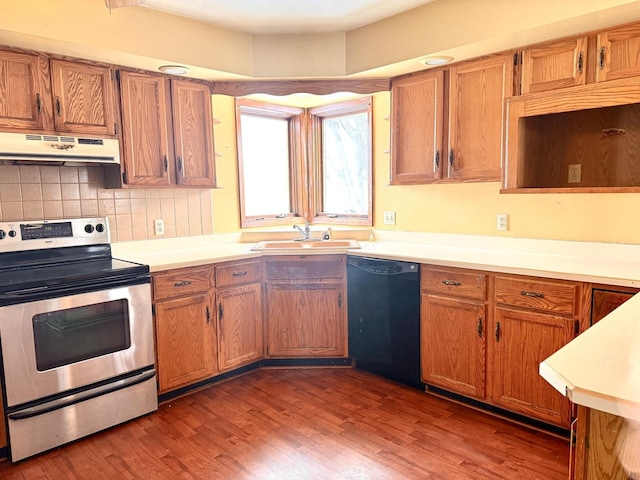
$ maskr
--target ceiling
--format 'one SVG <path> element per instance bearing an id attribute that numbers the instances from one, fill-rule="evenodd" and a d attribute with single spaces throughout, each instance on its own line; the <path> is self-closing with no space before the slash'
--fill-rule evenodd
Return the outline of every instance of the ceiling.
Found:
<path id="1" fill-rule="evenodd" d="M 349 31 L 431 2 L 433 0 L 231 0 L 144 0 L 143 6 L 152 9 L 196 19 L 232 30 L 256 34 L 289 34 Z"/>

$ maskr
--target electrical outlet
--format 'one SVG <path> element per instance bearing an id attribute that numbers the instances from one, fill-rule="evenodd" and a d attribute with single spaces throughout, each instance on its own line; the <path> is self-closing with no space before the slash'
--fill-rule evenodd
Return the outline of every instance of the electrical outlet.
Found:
<path id="1" fill-rule="evenodd" d="M 163 219 L 155 219 L 154 222 L 154 232 L 156 236 L 160 236 L 165 234 L 165 230 L 164 221 Z"/>
<path id="2" fill-rule="evenodd" d="M 508 229 L 508 214 L 497 214 L 496 221 L 496 227 L 498 231 L 507 231 Z"/>
<path id="3" fill-rule="evenodd" d="M 581 164 L 572 164 L 568 166 L 568 183 L 581 183 Z"/>
<path id="4" fill-rule="evenodd" d="M 382 222 L 386 225 L 395 225 L 396 223 L 396 216 L 395 218 L 396 212 L 394 211 L 384 211 L 384 222 Z"/>

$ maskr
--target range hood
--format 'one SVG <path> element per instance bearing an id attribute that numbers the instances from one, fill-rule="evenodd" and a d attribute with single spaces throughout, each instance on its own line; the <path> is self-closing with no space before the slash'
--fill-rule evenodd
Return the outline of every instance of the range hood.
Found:
<path id="1" fill-rule="evenodd" d="M 33 163 L 66 165 L 81 164 L 120 164 L 119 143 L 117 139 L 103 138 L 89 138 L 66 136 L 14 133 L 0 132 L 0 161 L 4 163 L 21 164 Z"/>

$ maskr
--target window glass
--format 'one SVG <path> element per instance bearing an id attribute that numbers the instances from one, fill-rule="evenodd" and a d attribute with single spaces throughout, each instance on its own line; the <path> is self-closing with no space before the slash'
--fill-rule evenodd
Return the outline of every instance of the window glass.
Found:
<path id="1" fill-rule="evenodd" d="M 323 178 L 322 209 L 324 213 L 367 215 L 369 207 L 370 151 L 370 142 L 368 113 L 358 113 L 339 117 L 322 119 L 322 174 Z"/>
<path id="2" fill-rule="evenodd" d="M 284 214 L 289 213 L 291 204 L 289 178 L 289 125 L 287 119 L 265 117 L 249 114 L 241 114 L 242 144 L 243 198 L 244 212 L 246 216 L 264 216 Z"/>

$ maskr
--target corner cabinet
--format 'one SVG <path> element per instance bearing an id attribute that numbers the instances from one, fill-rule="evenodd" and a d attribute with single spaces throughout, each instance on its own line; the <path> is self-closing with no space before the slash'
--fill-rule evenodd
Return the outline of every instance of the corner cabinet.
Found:
<path id="1" fill-rule="evenodd" d="M 501 54 L 453 65 L 448 69 L 423 72 L 393 79 L 392 84 L 392 141 L 391 184 L 414 184 L 441 181 L 463 182 L 500 181 L 503 138 L 503 119 L 504 99 L 513 95 L 513 54 Z"/>
<path id="2" fill-rule="evenodd" d="M 243 365 L 259 360 L 263 357 L 262 286 L 262 276 L 261 259 L 226 263 L 215 266 L 216 290 L 216 303 L 218 342 L 218 364 L 221 372 L 235 369 Z"/>
<path id="3" fill-rule="evenodd" d="M 153 274 L 152 278 L 154 305 L 154 320 L 156 339 L 156 348 L 159 394 L 207 379 L 217 373 L 215 323 L 212 309 L 210 289 L 213 276 L 211 267 L 193 267 L 162 272 Z"/>
<path id="4" fill-rule="evenodd" d="M 161 75 L 122 70 L 118 74 L 123 130 L 122 184 L 126 186 L 173 186 L 216 187 L 215 172 L 211 94 L 208 86 L 199 82 L 171 79 Z"/>
<path id="5" fill-rule="evenodd" d="M 308 256 L 268 256 L 265 261 L 267 333 L 267 356 L 272 358 L 285 357 L 347 357 L 346 288 L 346 255 L 310 255 Z"/>
<path id="6" fill-rule="evenodd" d="M 116 107 L 112 68 L 105 65 L 55 59 L 51 59 L 43 55 L 5 50 L 0 50 L 0 73 L 4 84 L 0 85 L 0 129 L 11 131 L 28 131 L 40 133 L 65 133 L 77 135 L 93 135 L 114 137 L 116 133 Z"/>

